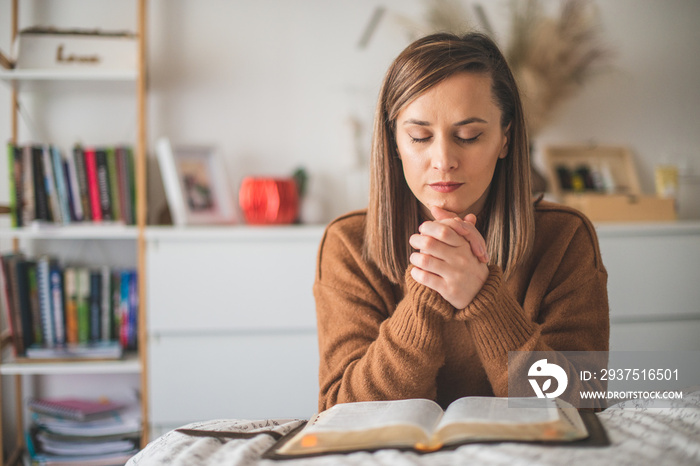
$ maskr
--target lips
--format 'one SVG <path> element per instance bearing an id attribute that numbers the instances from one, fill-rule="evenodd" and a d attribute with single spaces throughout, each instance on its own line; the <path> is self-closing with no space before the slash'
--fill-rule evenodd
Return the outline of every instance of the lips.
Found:
<path id="1" fill-rule="evenodd" d="M 450 193 L 456 190 L 461 187 L 464 183 L 452 182 L 436 182 L 429 185 L 434 191 L 441 193 Z"/>

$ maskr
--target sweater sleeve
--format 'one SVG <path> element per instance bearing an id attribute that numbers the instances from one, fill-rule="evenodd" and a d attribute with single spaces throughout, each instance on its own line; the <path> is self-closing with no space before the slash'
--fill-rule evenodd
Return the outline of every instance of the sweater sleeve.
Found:
<path id="1" fill-rule="evenodd" d="M 536 288 L 542 289 L 542 296 L 530 297 L 521 305 L 504 283 L 501 268 L 490 265 L 487 281 L 473 301 L 467 308 L 456 313 L 455 318 L 466 322 L 470 328 L 481 360 L 496 396 L 519 396 L 508 391 L 508 369 L 521 371 L 527 368 L 508 367 L 508 353 L 512 351 L 609 351 L 609 314 L 607 294 L 607 273 L 602 265 L 596 237 L 591 225 L 585 220 L 579 227 L 561 234 L 569 235 L 561 251 L 553 253 L 555 261 L 551 257 L 542 261 L 539 268 L 535 268 L 531 280 L 541 281 Z M 565 368 L 570 380 L 579 385 L 576 370 L 570 362 L 558 357 L 556 363 Z M 574 389 L 583 387 L 574 385 Z"/>
<path id="2" fill-rule="evenodd" d="M 436 376 L 444 361 L 442 329 L 445 320 L 454 309 L 436 292 L 414 281 L 407 271 L 406 294 L 394 309 L 389 309 L 392 300 L 387 297 L 387 290 L 381 286 L 389 280 L 379 280 L 351 247 L 331 232 L 326 235 L 319 254 L 318 273 L 314 288 L 316 304 L 320 360 L 319 371 L 319 409 L 324 410 L 337 403 L 360 401 L 415 398 L 436 399 Z"/>

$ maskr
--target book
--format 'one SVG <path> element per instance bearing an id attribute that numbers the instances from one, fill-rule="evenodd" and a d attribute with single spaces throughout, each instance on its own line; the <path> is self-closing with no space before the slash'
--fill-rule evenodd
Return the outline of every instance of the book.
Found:
<path id="1" fill-rule="evenodd" d="M 102 275 L 100 270 L 94 269 L 90 269 L 89 274 L 89 341 L 99 341 L 101 333 L 102 285 Z"/>
<path id="2" fill-rule="evenodd" d="M 71 343 L 59 346 L 49 347 L 34 345 L 26 349 L 26 357 L 30 359 L 76 359 L 107 360 L 120 359 L 123 355 L 123 350 L 117 341 L 110 341 L 108 342 L 102 342 L 80 343 L 75 344 Z"/>
<path id="3" fill-rule="evenodd" d="M 78 398 L 34 398 L 27 401 L 27 406 L 32 412 L 50 415 L 61 418 L 82 421 L 112 416 L 125 407 L 125 403 L 113 402 L 106 400 L 94 400 Z"/>
<path id="4" fill-rule="evenodd" d="M 78 332 L 78 342 L 83 343 L 87 343 L 90 339 L 90 285 L 89 270 L 83 266 L 76 269 L 76 301 Z"/>
<path id="5" fill-rule="evenodd" d="M 9 182 L 9 203 L 11 215 L 11 226 L 14 227 L 22 226 L 21 221 L 21 206 L 22 202 L 21 197 L 23 192 L 22 181 L 23 180 L 22 167 L 21 149 L 9 142 L 7 147 Z"/>
<path id="6" fill-rule="evenodd" d="M 84 154 L 87 189 L 88 196 L 91 215 L 91 219 L 95 222 L 102 222 L 102 210 L 97 170 L 96 150 L 93 148 L 85 148 L 83 152 Z"/>
<path id="7" fill-rule="evenodd" d="M 97 178 L 99 197 L 99 201 L 102 219 L 106 221 L 114 220 L 112 206 L 110 179 L 108 171 L 107 153 L 107 149 L 103 148 L 99 148 L 95 150 L 95 157 L 97 173 Z"/>
<path id="8" fill-rule="evenodd" d="M 39 301 L 39 291 L 37 277 L 37 266 L 36 261 L 30 261 L 28 269 L 29 293 L 29 300 L 32 318 L 33 344 L 43 344 L 43 334 Z"/>
<path id="9" fill-rule="evenodd" d="M 19 254 L 15 253 L 8 253 L 0 256 L 0 284 L 2 287 L 2 295 L 0 296 L 2 301 L 2 306 L 5 310 L 5 317 L 9 331 L 13 338 L 13 342 L 12 349 L 15 356 L 23 354 L 19 351 L 16 335 L 18 330 L 16 322 L 15 310 L 14 293 L 16 292 L 10 279 L 10 273 L 11 267 L 14 267 L 13 262 Z"/>
<path id="10" fill-rule="evenodd" d="M 78 343 L 78 309 L 77 286 L 77 271 L 75 267 L 66 267 L 64 271 L 64 278 L 65 300 L 66 310 L 65 314 L 66 318 L 66 339 L 67 343 L 72 344 Z"/>
<path id="11" fill-rule="evenodd" d="M 319 454 L 388 448 L 395 448 L 426 452 L 471 442 L 513 441 L 567 443 L 588 438 L 590 434 L 578 410 L 565 401 L 558 399 L 484 397 L 465 397 L 454 401 L 444 410 L 432 400 L 418 399 L 341 403 L 316 415 L 299 431 L 292 433 L 275 447 L 274 455 L 280 457 L 305 456 Z"/>
<path id="12" fill-rule="evenodd" d="M 79 200 L 79 203 L 76 201 L 76 211 L 81 213 L 81 220 L 92 220 L 88 185 L 84 151 L 80 145 L 76 145 L 73 149 L 72 158 L 75 171 L 75 178 L 77 182 L 77 192 L 74 197 Z"/>
<path id="13" fill-rule="evenodd" d="M 51 308 L 53 315 L 53 320 L 55 340 L 57 345 L 62 345 L 66 343 L 66 330 L 65 307 L 63 273 L 60 267 L 57 263 L 51 263 L 49 272 L 51 299 Z"/>
<path id="14" fill-rule="evenodd" d="M 22 193 L 18 195 L 18 207 L 20 210 L 19 226 L 29 226 L 35 219 L 34 175 L 32 170 L 33 150 L 31 146 L 24 146 L 21 150 L 21 164 L 22 174 L 21 187 Z"/>
<path id="15" fill-rule="evenodd" d="M 34 209 L 35 217 L 34 219 L 40 221 L 52 221 L 46 187 L 47 183 L 45 177 L 43 150 L 42 146 L 32 146 L 32 162 L 31 169 L 32 175 L 33 196 L 35 205 Z"/>
<path id="16" fill-rule="evenodd" d="M 64 224 L 70 223 L 71 219 L 69 200 L 69 188 L 63 161 L 60 151 L 56 146 L 50 147 L 54 174 L 55 177 L 56 191 L 61 218 Z"/>
<path id="17" fill-rule="evenodd" d="M 56 343 L 56 336 L 54 330 L 53 313 L 51 303 L 51 286 L 50 279 L 51 259 L 47 256 L 41 256 L 37 262 L 37 280 L 41 321 L 42 328 L 43 342 L 46 347 L 53 347 Z"/>
<path id="18" fill-rule="evenodd" d="M 117 166 L 117 157 L 115 148 L 108 148 L 106 151 L 106 165 L 108 178 L 109 192 L 109 198 L 111 202 L 111 218 L 116 221 L 123 221 L 124 217 L 122 212 L 121 199 L 119 193 L 119 188 Z"/>
<path id="19" fill-rule="evenodd" d="M 42 156 L 44 172 L 45 189 L 49 205 L 50 216 L 52 221 L 58 223 L 62 223 L 63 219 L 58 194 L 56 180 L 56 175 L 54 168 L 53 157 L 51 153 L 51 147 L 47 145 L 42 145 Z"/>

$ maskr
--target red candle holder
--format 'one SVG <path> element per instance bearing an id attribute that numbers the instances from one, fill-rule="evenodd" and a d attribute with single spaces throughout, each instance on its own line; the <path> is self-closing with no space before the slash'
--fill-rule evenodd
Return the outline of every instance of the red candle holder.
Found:
<path id="1" fill-rule="evenodd" d="M 277 224 L 291 224 L 298 218 L 299 204 L 299 196 L 296 181 L 292 178 L 247 177 L 243 179 L 239 193 L 239 203 L 245 219 L 248 224 L 264 225 Z"/>

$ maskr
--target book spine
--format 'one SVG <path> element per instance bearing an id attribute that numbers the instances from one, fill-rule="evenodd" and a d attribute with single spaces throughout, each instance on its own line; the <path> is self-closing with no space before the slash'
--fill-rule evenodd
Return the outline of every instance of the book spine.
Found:
<path id="1" fill-rule="evenodd" d="M 21 356 L 25 354 L 24 337 L 24 330 L 22 325 L 21 312 L 21 299 L 19 288 L 19 280 L 17 268 L 17 264 L 25 258 L 20 256 L 16 256 L 9 259 L 9 280 L 12 291 L 11 295 L 13 300 L 12 307 L 12 319 L 14 332 L 13 333 L 13 339 L 16 349 L 16 354 Z"/>
<path id="2" fill-rule="evenodd" d="M 90 341 L 100 341 L 101 294 L 102 290 L 101 281 L 101 272 L 98 270 L 90 270 L 89 277 L 89 308 L 90 330 Z"/>
<path id="3" fill-rule="evenodd" d="M 35 219 L 41 221 L 51 221 L 51 218 L 46 190 L 46 185 L 44 177 L 43 149 L 40 147 L 33 147 L 32 150 L 33 187 L 35 203 Z"/>
<path id="4" fill-rule="evenodd" d="M 76 222 L 77 218 L 76 213 L 74 207 L 74 200 L 73 193 L 71 187 L 71 180 L 70 169 L 68 159 L 63 159 L 62 162 L 63 177 L 64 177 L 66 189 L 65 194 L 66 194 L 67 216 L 69 222 Z"/>
<path id="5" fill-rule="evenodd" d="M 137 221 L 136 216 L 136 193 L 135 170 L 135 163 L 133 153 L 130 147 L 125 147 L 126 164 L 127 190 L 129 198 L 129 206 L 131 213 L 131 223 L 129 224 L 135 225 Z"/>
<path id="6" fill-rule="evenodd" d="M 64 276 L 66 311 L 66 339 L 67 343 L 72 344 L 78 343 L 78 321 L 76 275 L 76 269 L 73 267 L 66 267 L 64 271 Z"/>
<path id="7" fill-rule="evenodd" d="M 16 227 L 21 226 L 21 220 L 22 216 L 21 207 L 21 194 L 22 190 L 21 183 L 23 179 L 21 165 L 21 157 L 18 161 L 17 154 L 18 149 L 12 143 L 8 143 L 7 148 L 8 167 L 9 179 L 9 205 L 11 213 L 11 226 Z"/>
<path id="8" fill-rule="evenodd" d="M 53 318 L 55 338 L 56 345 L 64 345 L 66 341 L 65 307 L 63 287 L 63 278 L 61 269 L 59 268 L 57 264 L 51 264 L 50 269 L 51 299 L 51 304 L 54 318 Z"/>
<path id="9" fill-rule="evenodd" d="M 137 274 L 135 270 L 130 272 L 129 291 L 129 331 L 128 340 L 129 342 L 128 349 L 137 350 L 138 321 L 138 306 L 139 302 Z"/>
<path id="10" fill-rule="evenodd" d="M 74 221 L 79 222 L 83 220 L 83 212 L 80 197 L 80 191 L 78 181 L 77 171 L 74 158 L 71 153 L 71 156 L 67 157 L 65 162 L 66 166 L 66 177 L 67 181 L 71 214 Z"/>
<path id="11" fill-rule="evenodd" d="M 76 286 L 78 326 L 78 341 L 81 343 L 88 343 L 90 336 L 89 300 L 90 287 L 89 278 L 89 269 L 81 267 L 76 270 Z"/>
<path id="12" fill-rule="evenodd" d="M 131 220 L 130 203 L 128 196 L 128 187 L 126 175 L 127 164 L 124 146 L 116 147 L 115 155 L 116 163 L 117 179 L 118 193 L 123 222 L 128 225 L 132 224 Z"/>
<path id="13" fill-rule="evenodd" d="M 88 221 L 92 219 L 89 196 L 86 167 L 85 166 L 85 155 L 81 146 L 76 145 L 73 150 L 72 158 L 75 169 L 78 189 L 78 198 L 80 201 L 80 209 L 82 212 L 82 221 Z"/>
<path id="14" fill-rule="evenodd" d="M 110 341 L 112 331 L 111 326 L 113 318 L 112 313 L 113 315 L 111 303 L 112 301 L 111 278 L 111 272 L 109 266 L 104 266 L 100 268 L 101 274 L 101 282 L 102 286 L 101 299 L 101 341 Z"/>
<path id="15" fill-rule="evenodd" d="M 49 347 L 55 347 L 56 340 L 55 339 L 53 317 L 51 310 L 50 268 L 49 259 L 47 256 L 43 256 L 38 259 L 37 266 L 37 280 L 39 292 L 39 302 L 44 341 L 44 346 Z"/>
<path id="16" fill-rule="evenodd" d="M 120 306 L 119 314 L 120 318 L 119 327 L 119 342 L 123 348 L 128 348 L 128 333 L 129 311 L 129 304 L 130 275 L 129 271 L 125 270 L 121 272 L 121 278 L 120 282 L 121 288 Z"/>
<path id="17" fill-rule="evenodd" d="M 41 319 L 41 315 L 39 301 L 39 293 L 37 277 L 37 266 L 36 261 L 32 261 L 28 269 L 29 292 L 30 304 L 32 319 L 32 324 L 33 340 L 35 344 L 40 345 L 44 343 Z"/>
<path id="18" fill-rule="evenodd" d="M 67 180 L 65 174 L 64 163 L 60 151 L 57 147 L 53 146 L 51 152 L 53 159 L 54 172 L 56 180 L 56 188 L 62 220 L 64 224 L 70 223 L 71 218 L 69 200 L 69 193 L 67 187 Z"/>
<path id="19" fill-rule="evenodd" d="M 10 280 L 9 274 L 10 260 L 15 254 L 5 254 L 0 256 L 0 283 L 2 286 L 2 293 L 1 297 L 9 332 L 13 339 L 12 349 L 14 356 L 17 356 L 17 348 L 14 340 L 17 330 L 14 323 L 14 312 L 13 291 Z"/>
<path id="20" fill-rule="evenodd" d="M 29 226 L 35 219 L 35 208 L 34 185 L 33 162 L 33 150 L 31 146 L 25 146 L 21 148 L 22 168 L 22 187 L 21 204 L 20 208 L 21 212 L 21 226 Z"/>
<path id="21" fill-rule="evenodd" d="M 21 260 L 16 263 L 17 283 L 17 293 L 19 297 L 19 319 L 21 324 L 22 332 L 21 336 L 22 344 L 25 349 L 30 347 L 34 343 L 31 307 L 30 299 L 29 272 L 31 261 Z"/>
<path id="22" fill-rule="evenodd" d="M 100 204 L 102 220 L 113 220 L 112 209 L 111 191 L 109 181 L 106 150 L 104 149 L 99 149 L 95 151 L 97 168 L 97 176 Z"/>
<path id="23" fill-rule="evenodd" d="M 121 305 L 121 270 L 113 270 L 111 279 L 112 281 L 112 322 L 111 327 L 110 340 L 119 342 L 120 315 Z"/>
<path id="24" fill-rule="evenodd" d="M 51 150 L 51 146 L 45 145 L 42 148 L 42 157 L 44 165 L 45 186 L 48 202 L 49 200 L 49 209 L 51 213 L 51 218 L 55 223 L 63 223 L 56 185 L 56 175 L 54 172 Z"/>
<path id="25" fill-rule="evenodd" d="M 114 148 L 109 148 L 106 152 L 107 170 L 109 182 L 111 206 L 112 208 L 112 219 L 116 221 L 122 221 L 124 220 L 119 192 L 116 149 Z"/>
<path id="26" fill-rule="evenodd" d="M 96 151 L 91 148 L 84 149 L 85 161 L 85 168 L 90 205 L 91 217 L 94 222 L 102 222 L 102 210 L 100 200 L 99 186 L 98 181 L 97 170 Z"/>

